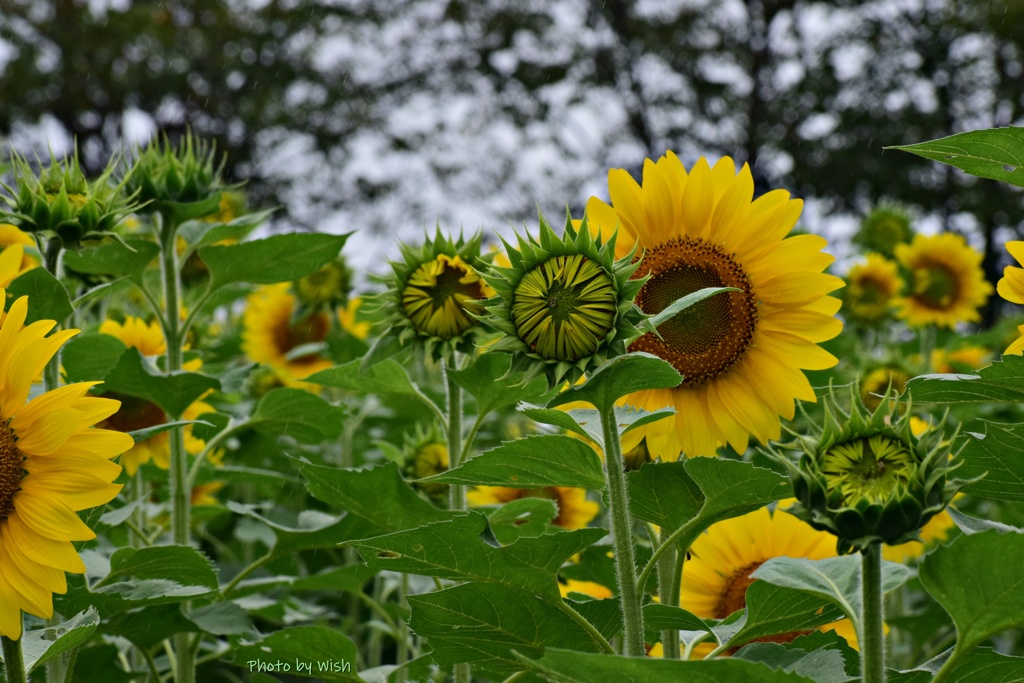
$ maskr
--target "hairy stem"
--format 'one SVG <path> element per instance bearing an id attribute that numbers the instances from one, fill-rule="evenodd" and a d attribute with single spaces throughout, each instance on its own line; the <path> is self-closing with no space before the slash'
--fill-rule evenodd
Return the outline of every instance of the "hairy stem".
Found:
<path id="1" fill-rule="evenodd" d="M 862 591 L 863 607 L 861 623 L 863 632 L 860 639 L 862 676 L 864 683 L 884 683 L 886 678 L 885 659 L 885 648 L 883 628 L 883 596 L 881 576 L 881 543 L 873 543 L 862 554 Z"/>

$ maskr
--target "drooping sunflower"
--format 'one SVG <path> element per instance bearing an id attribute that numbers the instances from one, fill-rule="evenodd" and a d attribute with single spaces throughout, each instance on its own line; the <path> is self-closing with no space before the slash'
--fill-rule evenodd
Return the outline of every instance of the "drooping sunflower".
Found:
<path id="1" fill-rule="evenodd" d="M 96 538 L 75 512 L 110 502 L 122 487 L 113 483 L 122 469 L 110 460 L 133 446 L 127 434 L 93 427 L 119 409 L 118 401 L 86 395 L 96 381 L 66 385 L 29 399 L 30 386 L 62 344 L 79 331 L 67 330 L 44 336 L 56 323 L 43 320 L 25 326 L 27 296 L 14 301 L 0 328 L 0 634 L 16 640 L 21 634 L 21 610 L 47 620 L 53 616 L 52 594 L 66 592 L 65 572 L 81 573 L 86 569 L 71 543 Z"/>
<path id="2" fill-rule="evenodd" d="M 845 278 L 847 285 L 843 291 L 844 315 L 853 322 L 865 325 L 876 325 L 889 318 L 889 313 L 893 298 L 899 291 L 902 285 L 897 264 L 876 253 L 867 254 L 865 261 L 852 266 Z"/>
<path id="3" fill-rule="evenodd" d="M 1024 268 L 1011 265 L 1004 268 L 1004 274 L 997 284 L 997 290 L 1000 296 L 1010 302 L 1020 304 L 1024 303 Z M 1024 241 L 1008 241 L 1005 246 L 1010 255 L 1019 263 L 1024 264 Z M 1020 355 L 1024 350 L 1024 324 L 1017 328 L 1021 336 L 1008 347 L 1004 353 Z"/>
<path id="4" fill-rule="evenodd" d="M 718 294 L 686 310 L 658 328 L 662 339 L 648 333 L 630 344 L 629 350 L 650 352 L 670 362 L 685 377 L 679 387 L 638 392 L 627 396 L 624 402 L 650 410 L 673 406 L 677 415 L 631 431 L 622 445 L 628 451 L 645 436 L 652 456 L 675 460 L 682 452 L 688 456 L 713 455 L 724 442 L 743 453 L 751 434 L 763 443 L 780 435 L 780 417 L 793 418 L 795 399 L 814 401 L 816 396 L 802 371 L 831 368 L 838 360 L 817 345 L 838 335 L 843 325 L 835 316 L 841 301 L 826 295 L 844 285 L 841 279 L 822 272 L 834 259 L 821 251 L 827 240 L 808 234 L 786 237 L 801 213 L 802 202 L 777 189 L 753 201 L 753 179 L 746 164 L 737 175 L 733 161 L 725 157 L 712 167 L 701 157 L 689 173 L 671 151 L 657 161 L 645 160 L 642 187 L 620 168 L 609 171 L 608 182 L 612 205 L 591 197 L 585 213 L 593 229 L 606 236 L 618 225 L 618 244 L 628 251 L 635 243 L 644 256 L 636 276 L 650 275 L 635 299 L 643 313 L 655 314 L 682 296 L 708 286 L 734 286 L 742 291 Z"/>
<path id="5" fill-rule="evenodd" d="M 300 347 L 324 342 L 330 329 L 330 320 L 327 314 L 313 311 L 297 320 L 292 320 L 297 310 L 297 301 L 288 283 L 261 286 L 248 298 L 243 320 L 243 350 L 250 359 L 269 366 L 280 372 L 284 380 L 293 385 L 314 373 L 332 366 L 332 361 L 315 351 L 295 356 L 292 352 Z"/>
<path id="6" fill-rule="evenodd" d="M 551 487 L 531 489 L 521 489 L 504 487 L 478 486 L 467 492 L 467 500 L 472 507 L 491 505 L 498 505 L 529 497 L 547 498 L 556 502 L 558 513 L 550 522 L 555 525 L 570 530 L 585 528 L 597 515 L 600 508 L 596 502 L 586 499 L 586 489 L 571 487 Z"/>
<path id="7" fill-rule="evenodd" d="M 765 507 L 753 512 L 717 523 L 693 543 L 684 566 L 679 605 L 702 618 L 722 619 L 746 606 L 745 599 L 747 589 L 755 580 L 749 575 L 773 557 L 820 559 L 836 556 L 835 539 L 830 534 L 812 529 L 808 524 L 779 509 L 771 512 Z M 802 634 L 792 633 L 768 637 L 764 640 L 775 642 L 789 642 Z M 834 629 L 834 624 L 828 624 L 822 630 Z M 840 620 L 837 625 L 849 620 Z"/>
<path id="8" fill-rule="evenodd" d="M 991 285 L 985 281 L 981 265 L 982 255 L 967 244 L 961 236 L 951 233 L 928 236 L 917 235 L 911 244 L 900 244 L 895 249 L 896 258 L 910 275 L 907 295 L 896 298 L 897 316 L 914 328 L 932 324 L 952 329 L 958 322 L 977 322 L 980 318 L 978 309 L 984 305 L 992 291 Z"/>
<path id="9" fill-rule="evenodd" d="M 99 331 L 117 338 L 129 348 L 136 348 L 143 356 L 159 356 L 166 352 L 166 345 L 163 333 L 156 322 L 148 323 L 129 315 L 123 324 L 112 320 L 105 320 L 101 325 Z M 162 409 L 151 401 L 127 395 L 110 393 L 106 395 L 120 401 L 120 409 L 101 423 L 103 427 L 125 433 L 159 425 L 167 421 Z M 128 475 L 133 476 L 141 465 L 151 461 L 162 469 L 168 469 L 170 464 L 169 432 L 162 432 L 136 444 L 122 455 L 120 462 Z M 193 455 L 200 454 L 206 443 L 194 436 L 191 424 L 183 427 L 184 444 L 187 452 Z M 200 399 L 188 406 L 182 415 L 182 420 L 196 420 L 201 414 L 216 412 L 212 406 Z M 194 359 L 185 364 L 185 370 L 199 370 L 202 365 L 202 360 Z"/>

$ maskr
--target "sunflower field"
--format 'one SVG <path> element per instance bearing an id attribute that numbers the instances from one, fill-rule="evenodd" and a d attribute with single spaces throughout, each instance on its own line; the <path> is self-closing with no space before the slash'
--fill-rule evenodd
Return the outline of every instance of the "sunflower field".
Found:
<path id="1" fill-rule="evenodd" d="M 293 681 L 590 683 L 594 681 L 895 682 L 1024 681 L 1024 412 L 1024 328 L 1009 317 L 979 332 L 980 310 L 993 297 L 1024 305 L 1024 242 L 1006 242 L 1006 273 L 995 287 L 984 279 L 980 254 L 959 233 L 921 234 L 902 206 L 880 205 L 859 226 L 854 260 L 837 266 L 826 239 L 798 228 L 803 202 L 781 189 L 756 194 L 750 168 L 727 157 L 685 164 L 673 153 L 644 161 L 640 180 L 620 168 L 608 171 L 608 202 L 592 197 L 582 215 L 520 227 L 510 239 L 437 227 L 402 247 L 388 274 L 366 278 L 351 267 L 344 234 L 267 232 L 270 211 L 248 206 L 243 186 L 226 184 L 215 143 L 188 135 L 126 152 L 97 177 L 86 177 L 76 157 L 29 160 L 14 154 L 3 185 L 0 239 L 0 636 L 6 682 L 252 682 Z M 898 148 L 994 181 L 1024 187 L 1024 128 L 980 130 Z"/>

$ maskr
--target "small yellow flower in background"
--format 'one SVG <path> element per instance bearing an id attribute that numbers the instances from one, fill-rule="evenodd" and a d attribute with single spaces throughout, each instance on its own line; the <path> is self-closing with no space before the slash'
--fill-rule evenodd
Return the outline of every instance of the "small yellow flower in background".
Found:
<path id="1" fill-rule="evenodd" d="M 680 605 L 699 617 L 721 619 L 745 607 L 745 591 L 755 581 L 749 575 L 770 559 L 776 557 L 822 559 L 836 556 L 835 538 L 828 533 L 815 530 L 805 523 L 780 509 L 771 512 L 765 507 L 745 515 L 719 522 L 698 538 L 690 548 L 690 556 L 685 563 L 680 595 Z M 763 640 L 773 642 L 789 642 L 802 634 L 795 632 L 768 637 Z M 699 645 L 695 654 L 707 654 L 711 648 L 702 651 Z M 831 624 L 821 628 L 829 631 Z"/>
<path id="2" fill-rule="evenodd" d="M 585 528 L 597 515 L 600 509 L 596 502 L 586 499 L 586 489 L 571 487 L 550 487 L 534 489 L 521 489 L 505 487 L 478 486 L 467 492 L 467 500 L 472 507 L 491 505 L 498 505 L 529 497 L 545 498 L 555 501 L 558 509 L 557 516 L 550 521 L 553 525 L 572 530 Z"/>
<path id="3" fill-rule="evenodd" d="M 325 341 L 330 328 L 330 318 L 323 312 L 313 312 L 297 320 L 293 320 L 298 304 L 296 297 L 292 294 L 288 282 L 260 287 L 248 297 L 243 322 L 243 350 L 251 360 L 267 365 L 280 372 L 289 384 L 294 385 L 314 373 L 332 366 L 333 362 L 314 351 L 295 357 L 291 352 L 300 347 Z"/>
<path id="4" fill-rule="evenodd" d="M 315 272 L 296 281 L 294 288 L 297 298 L 303 306 L 313 309 L 336 306 L 346 301 L 351 287 L 351 274 L 344 258 L 339 257 L 321 268 Z"/>
<path id="5" fill-rule="evenodd" d="M 986 348 L 974 345 L 970 345 L 951 350 L 935 349 L 931 355 L 931 368 L 934 373 L 963 373 L 975 371 L 988 364 L 991 358 L 991 352 Z"/>
<path id="6" fill-rule="evenodd" d="M 338 320 L 341 327 L 345 332 L 361 340 L 367 340 L 373 325 L 370 321 L 361 319 L 360 312 L 363 302 L 361 297 L 356 296 L 348 299 L 348 301 L 337 309 Z"/>
<path id="7" fill-rule="evenodd" d="M 642 312 L 655 315 L 680 297 L 708 286 L 732 286 L 742 290 L 713 296 L 686 310 L 659 327 L 661 339 L 650 333 L 631 343 L 629 351 L 647 351 L 671 363 L 685 378 L 677 388 L 644 391 L 626 396 L 625 403 L 651 410 L 674 406 L 677 415 L 631 431 L 624 439 L 623 450 L 630 450 L 645 436 L 652 457 L 674 460 L 681 456 L 712 456 L 726 442 L 742 454 L 751 435 L 763 443 L 780 437 L 780 416 L 790 420 L 795 414 L 794 400 L 816 401 L 815 394 L 803 371 L 831 368 L 839 361 L 817 344 L 838 336 L 843 323 L 834 317 L 841 302 L 827 294 L 843 286 L 843 280 L 823 272 L 835 259 L 821 250 L 828 244 L 824 238 L 808 234 L 787 237 L 801 213 L 803 202 L 778 189 L 753 201 L 754 182 L 746 164 L 737 174 L 733 160 L 725 157 L 712 167 L 701 157 L 689 172 L 671 151 L 657 161 L 645 160 L 642 187 L 622 168 L 608 171 L 610 205 L 593 196 L 585 207 L 591 229 L 607 237 L 618 226 L 617 247 L 628 251 L 636 244 L 643 259 L 635 276 L 650 276 L 635 299 Z"/>
<path id="8" fill-rule="evenodd" d="M 166 344 L 162 331 L 156 322 L 146 323 L 138 318 L 128 316 L 123 324 L 112 320 L 105 320 L 101 325 L 99 331 L 117 338 L 129 348 L 136 348 L 144 357 L 159 356 L 166 352 Z M 102 422 L 103 427 L 125 433 L 159 425 L 167 421 L 166 416 L 161 408 L 153 403 L 136 397 L 112 393 L 108 395 L 120 401 L 121 408 Z M 141 465 L 151 461 L 162 469 L 168 469 L 170 462 L 169 433 L 163 432 L 135 445 L 122 455 L 121 463 L 128 475 L 133 476 Z M 187 425 L 183 428 L 184 444 L 187 452 L 195 456 L 205 448 L 205 442 L 195 437 L 192 432 L 192 425 Z M 188 406 L 182 415 L 182 420 L 194 420 L 204 413 L 216 412 L 212 406 L 200 399 Z M 199 358 L 185 363 L 185 369 L 194 371 L 201 368 L 202 362 Z"/>
<path id="9" fill-rule="evenodd" d="M 418 427 L 414 434 L 406 436 L 403 452 L 404 457 L 403 468 L 406 476 L 411 480 L 419 480 L 446 472 L 450 466 L 448 447 L 439 431 L 432 429 L 423 430 Z M 444 484 L 412 481 L 412 487 L 436 502 L 447 502 L 448 485 Z"/>
<path id="10" fill-rule="evenodd" d="M 888 319 L 893 299 L 903 285 L 899 276 L 897 264 L 878 254 L 867 254 L 866 260 L 851 267 L 845 278 L 847 285 L 843 291 L 844 315 L 853 322 L 868 325 L 876 325 Z"/>
<path id="11" fill-rule="evenodd" d="M 1002 298 L 1013 303 L 1024 304 L 1024 268 L 1012 265 L 1004 268 L 1004 274 L 997 284 L 997 291 Z M 1024 264 L 1024 241 L 1008 241 L 1005 246 L 1010 255 L 1019 263 Z M 1021 336 L 1011 344 L 1003 353 L 1019 355 L 1024 351 L 1024 324 L 1017 328 Z"/>
<path id="12" fill-rule="evenodd" d="M 563 598 L 568 598 L 570 593 L 580 593 L 599 600 L 604 599 L 608 599 L 614 597 L 613 592 L 607 587 L 596 582 L 568 579 L 563 583 L 559 581 L 559 589 Z"/>
<path id="13" fill-rule="evenodd" d="M 28 400 L 30 387 L 50 359 L 77 330 L 63 330 L 45 338 L 55 321 L 39 321 L 24 327 L 28 297 L 16 300 L 0 327 L 0 635 L 17 640 L 21 634 L 21 610 L 47 620 L 53 616 L 52 594 L 66 592 L 65 572 L 82 573 L 86 569 L 71 542 L 95 539 L 95 535 L 79 518 L 78 511 L 106 504 L 116 496 L 122 486 L 113 483 L 122 469 L 110 459 L 132 448 L 132 439 L 124 433 L 93 427 L 119 409 L 117 400 L 86 395 L 96 381 L 62 386 Z"/>
<path id="14" fill-rule="evenodd" d="M 201 505 L 211 506 L 218 505 L 219 501 L 215 494 L 225 486 L 224 482 L 215 481 L 208 483 L 197 485 L 192 488 L 190 498 L 192 506 L 203 506 Z"/>
<path id="15" fill-rule="evenodd" d="M 883 365 L 870 370 L 860 381 L 861 399 L 867 408 L 873 410 L 880 404 L 882 396 L 891 389 L 897 394 L 901 394 L 905 388 L 907 382 L 912 378 L 912 374 L 906 369 L 897 365 Z"/>
<path id="16" fill-rule="evenodd" d="M 985 281 L 981 265 L 982 255 L 967 244 L 961 236 L 951 233 L 929 236 L 917 235 L 911 244 L 897 245 L 895 253 L 898 261 L 910 274 L 907 296 L 896 297 L 897 316 L 913 327 L 929 325 L 950 328 L 961 322 L 976 322 L 980 320 L 978 309 L 984 305 L 992 291 L 991 285 Z"/>

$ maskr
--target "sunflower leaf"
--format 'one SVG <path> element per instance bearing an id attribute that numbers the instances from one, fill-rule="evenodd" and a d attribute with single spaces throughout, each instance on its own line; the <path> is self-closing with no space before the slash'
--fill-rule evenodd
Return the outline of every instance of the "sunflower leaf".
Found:
<path id="1" fill-rule="evenodd" d="M 303 390 L 287 388 L 277 388 L 268 392 L 259 401 L 251 418 L 247 423 L 253 429 L 272 437 L 287 435 L 302 443 L 317 444 L 338 437 L 343 429 L 344 408 L 332 405 L 315 395 Z"/>
<path id="2" fill-rule="evenodd" d="M 765 642 L 748 644 L 732 656 L 735 658 L 765 664 L 773 669 L 786 671 L 804 675 L 819 683 L 845 683 L 849 681 L 857 680 L 857 676 L 850 676 L 846 671 L 843 656 L 838 650 L 822 649 L 809 652 L 794 648 L 788 648 L 779 643 Z"/>
<path id="3" fill-rule="evenodd" d="M 519 650 L 521 659 L 532 669 L 551 681 L 562 683 L 591 683 L 595 681 L 642 681 L 646 683 L 676 683 L 681 680 L 690 683 L 719 683 L 737 681 L 748 683 L 814 683 L 812 679 L 796 673 L 772 669 L 762 663 L 733 658 L 698 661 L 686 661 L 587 653 L 560 649 L 547 648 L 540 659 L 531 659 L 527 650 Z"/>
<path id="4" fill-rule="evenodd" d="M 413 611 L 409 623 L 413 631 L 427 640 L 433 649 L 432 656 L 436 664 L 443 667 L 467 661 L 485 677 L 500 680 L 527 667 L 516 655 L 539 656 L 549 647 L 562 647 L 597 652 L 599 648 L 584 628 L 549 601 L 513 587 L 494 583 L 467 583 L 436 592 L 407 597 Z M 616 680 L 598 677 L 585 680 Z"/>
<path id="5" fill-rule="evenodd" d="M 1024 534 L 1024 528 L 1014 527 L 997 521 L 977 518 L 967 515 L 952 507 L 947 507 L 946 510 L 956 524 L 960 531 L 966 534 L 973 534 L 991 530 L 999 532 L 1004 532 Z"/>
<path id="6" fill-rule="evenodd" d="M 827 601 L 839 607 L 848 618 L 858 624 L 862 612 L 861 575 L 861 558 L 857 556 L 844 556 L 813 560 L 802 558 L 780 557 L 771 558 L 752 573 L 751 577 L 779 586 L 805 592 Z M 887 593 L 899 587 L 911 577 L 909 567 L 882 560 L 882 592 Z"/>
<path id="7" fill-rule="evenodd" d="M 152 437 L 180 426 L 201 424 L 213 427 L 211 423 L 200 420 L 179 420 L 141 429 L 131 431 L 129 434 L 136 443 L 142 442 Z"/>
<path id="8" fill-rule="evenodd" d="M 647 389 L 678 387 L 683 378 L 672 365 L 653 355 L 641 352 L 627 354 L 613 358 L 600 366 L 583 384 L 573 386 L 561 392 L 548 402 L 546 408 L 552 408 L 576 401 L 582 401 L 592 405 L 603 413 L 612 410 L 616 401 L 624 395 Z"/>
<path id="9" fill-rule="evenodd" d="M 135 283 L 141 285 L 143 274 L 159 254 L 159 247 L 152 240 L 140 237 L 125 237 L 122 242 L 112 241 L 97 246 L 66 251 L 63 256 L 64 265 L 69 269 L 83 274 L 94 275 L 106 275 L 114 277 L 126 277 Z"/>
<path id="10" fill-rule="evenodd" d="M 279 663 L 289 665 L 288 673 L 293 676 L 307 677 L 325 681 L 342 681 L 354 683 L 361 683 L 362 679 L 354 672 L 358 656 L 354 642 L 334 629 L 324 626 L 307 625 L 285 628 L 277 631 L 256 642 L 250 643 L 243 642 L 234 653 L 233 663 L 250 671 L 263 670 L 278 671 L 274 667 Z"/>
<path id="11" fill-rule="evenodd" d="M 314 511 L 306 511 L 306 516 L 299 515 L 299 528 L 290 528 L 272 521 L 259 514 L 250 506 L 228 501 L 224 506 L 234 513 L 246 516 L 269 528 L 274 537 L 273 556 L 289 556 L 304 550 L 319 548 L 332 548 L 346 541 L 378 534 L 379 528 L 353 515 L 347 515 L 337 518 Z"/>
<path id="12" fill-rule="evenodd" d="M 211 273 L 211 287 L 216 288 L 230 283 L 271 284 L 295 280 L 310 274 L 337 257 L 349 235 L 334 235 L 318 233 L 290 233 L 232 245 L 215 245 L 203 247 L 198 252 Z"/>
<path id="13" fill-rule="evenodd" d="M 1004 128 L 985 129 L 961 133 L 930 141 L 908 145 L 886 147 L 885 149 L 894 149 L 909 152 L 925 158 L 951 165 L 975 176 L 1003 181 L 1012 185 L 1024 187 L 1024 128 L 1011 126 Z"/>
<path id="14" fill-rule="evenodd" d="M 997 361 L 973 374 L 930 374 L 913 378 L 907 382 L 906 392 L 915 404 L 987 403 L 991 402 L 1020 403 L 1024 402 L 1024 357 L 1016 355 L 1004 355 L 1001 361 Z"/>
<path id="15" fill-rule="evenodd" d="M 204 220 L 190 220 L 180 225 L 177 230 L 179 236 L 185 240 L 188 246 L 187 250 L 181 255 L 181 260 L 187 259 L 196 249 L 225 240 L 241 240 L 272 215 L 275 209 L 270 209 L 257 212 L 244 214 L 228 222 L 211 222 Z"/>
<path id="16" fill-rule="evenodd" d="M 707 287 L 686 295 L 678 299 L 657 314 L 641 322 L 638 326 L 641 332 L 654 334 L 661 338 L 657 328 L 677 315 L 696 304 L 710 297 L 723 292 L 742 291 L 734 287 Z"/>
<path id="17" fill-rule="evenodd" d="M 705 496 L 697 484 L 687 472 L 687 463 L 683 461 L 660 463 L 646 463 L 638 470 L 628 472 L 627 481 L 629 490 L 630 508 L 636 518 L 658 525 L 669 534 L 697 515 L 705 501 Z"/>
<path id="18" fill-rule="evenodd" d="M 100 622 L 100 615 L 91 605 L 88 609 L 59 624 L 25 632 L 22 643 L 26 673 L 31 673 L 34 669 L 66 651 L 79 647 L 90 638 Z"/>
<path id="19" fill-rule="evenodd" d="M 959 455 L 960 465 L 956 471 L 958 476 L 969 480 L 962 490 L 972 495 L 991 499 L 1018 502 L 1024 501 L 1024 424 L 1003 424 L 984 422 L 985 434 L 969 433 L 961 437 L 967 441 Z"/>
<path id="20" fill-rule="evenodd" d="M 470 459 L 458 467 L 422 480 L 426 483 L 474 484 L 523 488 L 541 488 L 555 486 L 571 486 L 601 490 L 605 482 L 601 461 L 593 449 L 581 440 L 564 435 L 535 435 L 505 443 Z"/>
<path id="21" fill-rule="evenodd" d="M 480 536 L 487 526 L 485 517 L 477 512 L 410 530 L 349 542 L 371 568 L 432 576 L 446 579 L 496 583 L 520 589 L 555 600 L 560 599 L 555 573 L 568 558 L 597 541 L 607 533 L 604 529 L 583 529 L 575 531 L 563 531 L 531 538 L 523 538 L 508 546 L 496 547 L 484 543 Z"/>
<path id="22" fill-rule="evenodd" d="M 416 390 L 404 366 L 392 360 L 383 360 L 368 367 L 364 372 L 361 367 L 361 361 L 357 359 L 344 364 L 316 372 L 308 377 L 305 381 L 355 392 L 373 394 L 414 394 Z"/>
<path id="23" fill-rule="evenodd" d="M 842 611 L 835 605 L 816 595 L 762 581 L 754 581 L 747 589 L 745 598 L 746 606 L 745 614 L 737 624 L 742 624 L 738 631 L 729 635 L 723 647 L 733 648 L 763 637 L 808 630 L 834 621 L 843 616 Z"/>
<path id="24" fill-rule="evenodd" d="M 506 406 L 514 405 L 522 401 L 532 401 L 543 400 L 549 393 L 546 379 L 538 376 L 523 384 L 516 383 L 522 378 L 517 375 L 510 375 L 511 357 L 507 354 L 483 353 L 468 367 L 461 370 L 448 372 L 447 377 L 451 379 L 473 397 L 477 405 L 477 415 L 485 415 Z"/>
<path id="25" fill-rule="evenodd" d="M 62 348 L 61 363 L 64 369 L 65 379 L 68 384 L 85 381 L 102 380 L 118 363 L 126 348 L 123 342 L 111 335 L 98 333 L 76 335 Z"/>
<path id="26" fill-rule="evenodd" d="M 948 545 L 940 546 L 926 557 L 919 570 L 920 579 L 925 589 L 950 614 L 957 629 L 957 641 L 951 659 L 959 659 L 969 650 L 991 636 L 1011 628 L 1024 626 L 1024 586 L 1019 569 L 1024 563 L 1024 535 L 1013 533 L 1002 533 L 993 530 L 959 537 Z"/>
<path id="27" fill-rule="evenodd" d="M 27 324 L 41 320 L 54 320 L 62 323 L 73 313 L 74 308 L 66 287 L 43 268 L 39 267 L 29 270 L 16 278 L 7 288 L 6 293 L 12 302 L 23 296 L 28 296 L 28 307 L 25 322 Z"/>
<path id="28" fill-rule="evenodd" d="M 199 373 L 180 371 L 168 374 L 160 373 L 151 368 L 136 348 L 128 348 L 122 354 L 117 363 L 103 378 L 104 383 L 100 386 L 104 392 L 114 392 L 140 398 L 155 404 L 173 417 L 180 416 L 188 406 L 209 390 L 220 388 L 220 383 L 216 378 Z"/>
<path id="29" fill-rule="evenodd" d="M 513 543 L 521 538 L 535 537 L 556 530 L 550 523 L 557 515 L 558 511 L 555 501 L 542 498 L 521 498 L 502 505 L 488 515 L 489 528 L 499 543 L 506 545 Z"/>

